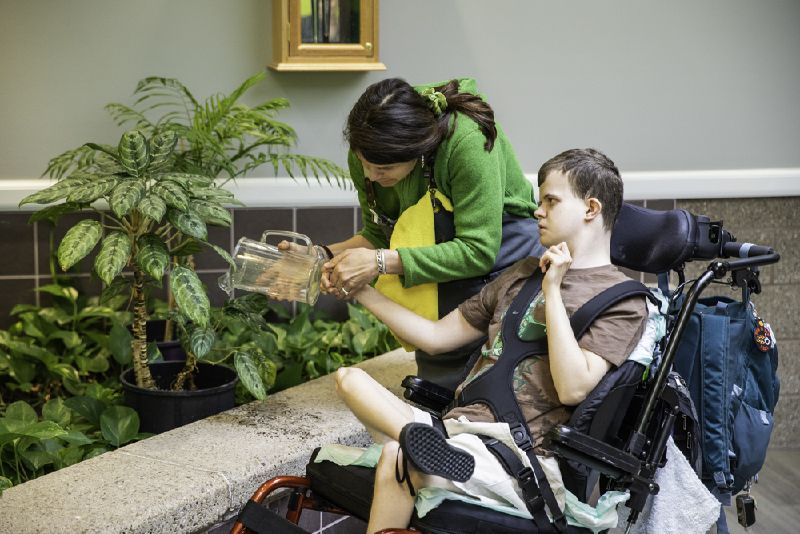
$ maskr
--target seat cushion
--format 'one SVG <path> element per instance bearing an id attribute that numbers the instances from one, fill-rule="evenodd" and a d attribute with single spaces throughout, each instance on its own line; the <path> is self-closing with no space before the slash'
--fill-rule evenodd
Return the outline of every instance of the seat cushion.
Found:
<path id="1" fill-rule="evenodd" d="M 430 512 L 423 518 L 418 518 L 415 513 L 410 525 L 423 532 L 434 534 L 529 534 L 538 532 L 532 520 L 509 515 L 486 508 L 458 501 L 444 501 L 441 505 Z M 319 448 L 313 452 L 310 463 L 306 466 L 306 472 L 311 481 L 311 489 L 316 495 L 345 510 L 364 521 L 368 521 L 374 483 L 375 469 L 358 466 L 341 466 L 329 461 L 314 463 Z M 591 531 L 569 527 L 567 532 L 571 534 L 586 533 Z"/>

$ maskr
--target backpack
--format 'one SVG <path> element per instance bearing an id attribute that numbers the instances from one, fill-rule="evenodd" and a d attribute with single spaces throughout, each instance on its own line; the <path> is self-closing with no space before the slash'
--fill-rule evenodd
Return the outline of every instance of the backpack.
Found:
<path id="1" fill-rule="evenodd" d="M 760 470 L 764 462 L 773 425 L 773 412 L 778 400 L 780 385 L 777 375 L 778 351 L 771 329 L 757 314 L 751 301 L 739 302 L 723 297 L 712 297 L 699 300 L 690 318 L 676 352 L 673 367 L 687 382 L 690 394 L 697 409 L 702 451 L 702 479 L 725 505 L 724 498 L 743 490 Z"/>

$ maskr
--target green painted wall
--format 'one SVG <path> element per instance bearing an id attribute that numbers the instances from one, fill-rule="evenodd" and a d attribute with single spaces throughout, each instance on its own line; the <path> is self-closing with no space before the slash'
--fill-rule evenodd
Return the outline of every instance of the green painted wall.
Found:
<path id="1" fill-rule="evenodd" d="M 542 0 L 383 0 L 381 7 L 381 58 L 390 69 L 381 73 L 273 73 L 251 97 L 288 96 L 294 108 L 282 116 L 300 132 L 300 150 L 344 162 L 345 149 L 340 132 L 349 107 L 366 85 L 385 76 L 402 76 L 415 83 L 469 74 L 477 78 L 518 150 L 525 171 L 534 173 L 544 159 L 568 147 L 593 145 L 608 152 L 624 170 L 711 169 L 800 166 L 800 2 L 793 0 L 678 0 L 674 1 L 628 0 L 549 2 Z M 113 141 L 119 133 L 101 107 L 109 101 L 127 101 L 138 79 L 151 74 L 179 77 L 201 96 L 232 88 L 248 75 L 264 67 L 271 56 L 271 9 L 269 0 L 0 0 L 0 178 L 38 177 L 50 156 L 86 140 Z"/>

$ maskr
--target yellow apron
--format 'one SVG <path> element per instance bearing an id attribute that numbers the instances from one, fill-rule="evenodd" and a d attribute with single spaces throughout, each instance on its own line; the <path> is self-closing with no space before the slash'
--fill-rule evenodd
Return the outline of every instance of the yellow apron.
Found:
<path id="1" fill-rule="evenodd" d="M 419 247 L 435 245 L 434 214 L 429 191 L 425 193 L 416 204 L 406 209 L 396 221 L 390 241 L 390 249 Z M 404 289 L 399 275 L 392 274 L 380 275 L 375 288 L 389 299 L 407 308 L 417 314 L 432 321 L 438 320 L 438 283 L 426 283 Z M 436 189 L 435 195 L 446 211 L 452 212 L 453 208 L 450 200 Z M 393 332 L 396 337 L 406 351 L 412 351 L 417 348 L 401 339 Z"/>

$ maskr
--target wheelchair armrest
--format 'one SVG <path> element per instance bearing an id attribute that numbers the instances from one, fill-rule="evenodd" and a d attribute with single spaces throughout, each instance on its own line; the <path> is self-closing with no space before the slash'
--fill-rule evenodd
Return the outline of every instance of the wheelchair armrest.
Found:
<path id="1" fill-rule="evenodd" d="M 409 400 L 426 408 L 437 413 L 441 413 L 454 399 L 454 391 L 434 383 L 409 374 L 400 384 L 405 388 L 404 397 Z"/>
<path id="2" fill-rule="evenodd" d="M 625 475 L 638 475 L 642 463 L 636 457 L 599 440 L 591 437 L 565 425 L 558 425 L 546 434 L 543 445 L 547 449 L 567 459 L 576 461 L 600 472 L 612 478 L 617 479 Z"/>

